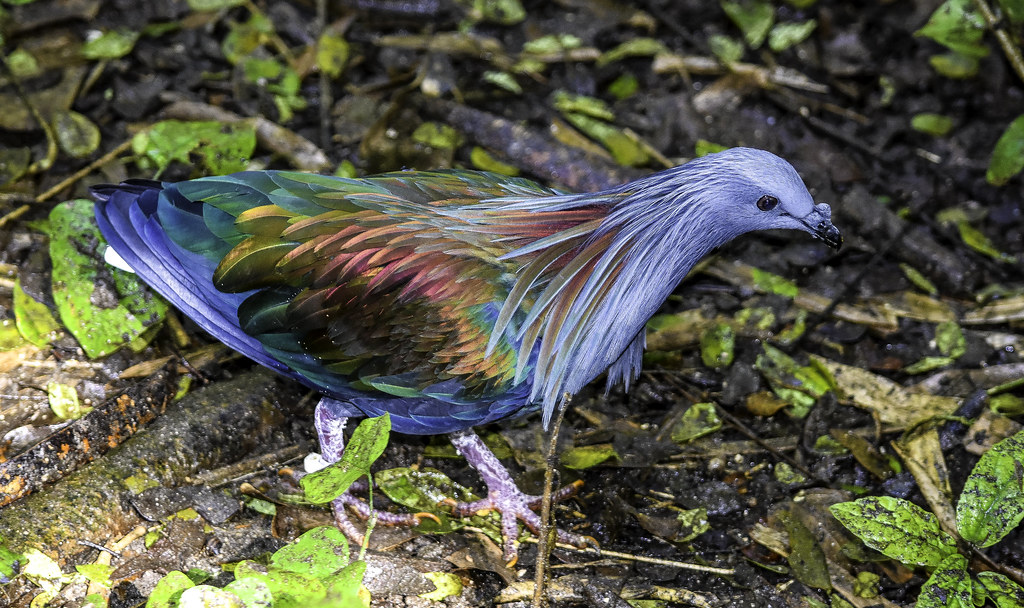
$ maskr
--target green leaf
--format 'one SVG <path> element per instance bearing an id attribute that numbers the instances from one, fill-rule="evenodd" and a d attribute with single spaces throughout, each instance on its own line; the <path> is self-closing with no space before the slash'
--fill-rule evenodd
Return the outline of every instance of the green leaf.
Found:
<path id="1" fill-rule="evenodd" d="M 671 436 L 672 441 L 678 444 L 683 444 L 712 433 L 720 429 L 722 422 L 713 403 L 705 402 L 691 405 L 683 414 L 677 423 L 672 427 Z"/>
<path id="2" fill-rule="evenodd" d="M 90 581 L 104 587 L 108 588 L 111 586 L 110 575 L 116 568 L 109 564 L 93 563 L 94 564 L 83 564 L 75 566 L 76 570 L 83 575 Z"/>
<path id="3" fill-rule="evenodd" d="M 454 597 L 458 596 L 462 593 L 463 587 L 461 580 L 456 574 L 447 572 L 427 572 L 423 575 L 434 583 L 435 589 L 432 591 L 420 594 L 419 597 L 435 602 L 439 602 L 449 597 Z"/>
<path id="4" fill-rule="evenodd" d="M 46 389 L 51 410 L 62 420 L 72 420 L 77 419 L 92 411 L 93 407 L 84 407 L 80 405 L 76 389 L 72 386 L 52 381 L 47 384 Z"/>
<path id="5" fill-rule="evenodd" d="M 973 597 L 973 585 L 967 570 L 967 561 L 965 557 L 957 553 L 946 558 L 931 575 L 927 581 L 923 584 L 915 606 L 917 608 L 975 608 Z"/>
<path id="6" fill-rule="evenodd" d="M 955 359 L 945 356 L 940 357 L 934 356 L 927 356 L 903 368 L 903 372 L 907 374 L 914 375 L 930 372 L 950 365 L 954 363 Z"/>
<path id="7" fill-rule="evenodd" d="M 425 122 L 417 127 L 411 135 L 412 140 L 418 143 L 437 149 L 453 149 L 460 145 L 462 139 L 458 131 L 449 125 L 433 122 Z"/>
<path id="8" fill-rule="evenodd" d="M 768 39 L 769 48 L 775 52 L 780 52 L 803 41 L 808 38 L 815 29 L 817 24 L 816 20 L 812 19 L 798 23 L 781 23 L 772 28 L 769 34 Z"/>
<path id="9" fill-rule="evenodd" d="M 724 323 L 717 323 L 702 333 L 700 340 L 700 346 L 702 361 L 707 367 L 716 368 L 727 367 L 733 363 L 735 347 L 735 332 L 731 325 Z"/>
<path id="10" fill-rule="evenodd" d="M 146 608 L 170 608 L 177 605 L 177 600 L 183 591 L 194 586 L 194 583 L 183 573 L 179 571 L 171 571 L 158 582 L 149 597 L 146 604 Z"/>
<path id="11" fill-rule="evenodd" d="M 957 79 L 966 79 L 971 78 L 977 75 L 980 64 L 978 58 L 967 56 L 959 53 L 952 52 L 940 55 L 935 55 L 929 58 L 929 63 L 937 73 L 948 78 Z"/>
<path id="12" fill-rule="evenodd" d="M 450 499 L 459 502 L 470 502 L 478 499 L 469 489 L 454 482 L 441 472 L 431 469 L 414 470 L 407 468 L 396 468 L 378 472 L 375 477 L 378 486 L 390 500 L 413 511 L 433 514 L 439 521 L 423 519 L 417 527 L 421 532 L 446 534 L 465 526 L 465 522 L 450 517 L 450 509 L 441 505 L 442 500 Z M 469 519 L 476 526 L 484 530 L 490 537 L 500 539 L 501 537 L 497 521 L 490 517 L 473 516 Z"/>
<path id="13" fill-rule="evenodd" d="M 633 74 L 627 73 L 619 76 L 607 88 L 608 93 L 619 100 L 623 100 L 633 96 L 639 90 L 639 82 Z"/>
<path id="14" fill-rule="evenodd" d="M 503 25 L 514 25 L 526 19 L 526 12 L 519 0 L 461 0 L 461 4 L 471 4 L 470 18 L 476 21 L 481 21 Z"/>
<path id="15" fill-rule="evenodd" d="M 989 571 L 977 573 L 976 577 L 981 583 L 987 592 L 988 597 L 994 602 L 997 608 L 1018 608 L 1024 605 L 1024 589 L 1004 575 L 994 572 Z"/>
<path id="16" fill-rule="evenodd" d="M 742 42 L 730 36 L 716 34 L 709 37 L 709 46 L 711 51 L 720 62 L 727 66 L 739 61 L 745 52 L 745 48 Z"/>
<path id="17" fill-rule="evenodd" d="M 723 1 L 719 4 L 727 15 L 742 32 L 749 47 L 756 49 L 762 45 L 774 22 L 775 16 L 775 11 L 771 3 L 765 0 L 750 0 L 743 2 Z"/>
<path id="18" fill-rule="evenodd" d="M 178 608 L 247 608 L 241 599 L 233 593 L 224 589 L 208 585 L 197 585 L 183 591 L 179 599 Z"/>
<path id="19" fill-rule="evenodd" d="M 755 288 L 770 293 L 783 296 L 789 298 L 795 298 L 799 292 L 797 285 L 792 281 L 776 274 L 754 267 L 751 275 Z"/>
<path id="20" fill-rule="evenodd" d="M 665 53 L 669 52 L 666 46 L 659 40 L 652 38 L 640 37 L 631 39 L 602 54 L 597 60 L 596 65 L 600 67 L 631 57 L 653 56 L 661 53 Z"/>
<path id="21" fill-rule="evenodd" d="M 60 148 L 69 156 L 76 158 L 83 158 L 91 156 L 99 146 L 101 137 L 98 127 L 85 116 L 73 111 L 58 111 L 53 118 L 53 125 Z"/>
<path id="22" fill-rule="evenodd" d="M 362 591 L 362 583 L 367 566 L 366 561 L 357 561 L 350 564 L 337 573 L 329 577 L 323 581 L 327 587 L 327 598 L 322 607 L 370 608 L 370 595 Z"/>
<path id="23" fill-rule="evenodd" d="M 937 287 L 915 268 L 905 263 L 900 263 L 899 266 L 904 275 L 920 290 L 930 295 L 935 296 L 939 293 Z"/>
<path id="24" fill-rule="evenodd" d="M 903 499 L 886 496 L 861 498 L 856 501 L 835 504 L 830 507 L 832 514 L 851 532 L 862 540 L 867 546 L 907 565 L 937 567 L 948 557 L 956 554 L 956 542 L 945 532 L 941 530 L 934 515 Z"/>
<path id="25" fill-rule="evenodd" d="M 273 608 L 305 608 L 311 606 L 317 606 L 326 595 L 326 587 L 324 583 L 317 579 L 272 567 L 268 567 L 265 572 L 256 562 L 245 560 L 237 564 L 234 573 L 236 580 L 255 579 L 264 583 L 269 589 L 273 598 Z"/>
<path id="26" fill-rule="evenodd" d="M 977 229 L 972 226 L 966 221 L 960 221 L 956 224 L 963 242 L 973 249 L 996 260 L 1007 263 L 1012 264 L 1016 263 L 1016 257 L 998 250 L 987 236 Z"/>
<path id="27" fill-rule="evenodd" d="M 132 147 L 135 154 L 149 158 L 156 164 L 159 172 L 175 161 L 191 165 L 193 158 L 198 158 L 207 173 L 223 174 L 241 171 L 246 168 L 255 148 L 256 143 L 255 128 L 249 122 L 223 123 L 212 121 L 200 121 L 190 122 L 170 120 L 157 123 L 133 137 Z"/>
<path id="28" fill-rule="evenodd" d="M 818 398 L 830 390 L 832 385 L 828 378 L 818 369 L 813 366 L 801 366 L 793 359 L 777 348 L 769 344 L 764 344 L 762 353 L 756 359 L 755 366 L 766 378 L 777 396 L 793 406 L 791 415 L 798 417 L 805 416 Z"/>
<path id="29" fill-rule="evenodd" d="M 308 500 L 314 503 L 326 503 L 346 492 L 351 484 L 360 477 L 370 474 L 370 467 L 382 454 L 387 444 L 391 426 L 389 414 L 362 420 L 354 432 L 340 460 L 321 470 L 307 475 L 301 479 L 300 483 Z"/>
<path id="30" fill-rule="evenodd" d="M 646 164 L 650 157 L 648 153 L 635 138 L 631 137 L 619 129 L 607 123 L 587 115 L 574 112 L 569 112 L 564 115 L 568 121 L 588 136 L 600 142 L 609 151 L 616 162 L 625 166 L 640 166 Z"/>
<path id="31" fill-rule="evenodd" d="M 3 539 L 0 539 L 0 584 L 8 584 L 17 574 L 25 560 L 22 554 L 12 551 L 5 545 Z"/>
<path id="32" fill-rule="evenodd" d="M 242 579 L 237 579 L 223 588 L 242 600 L 247 608 L 273 608 L 273 596 L 269 586 L 264 582 L 255 578 L 246 578 Z"/>
<path id="33" fill-rule="evenodd" d="M 318 41 L 316 58 L 319 69 L 331 78 L 337 78 L 341 76 L 348 62 L 350 54 L 350 46 L 343 36 L 333 32 L 324 32 Z"/>
<path id="34" fill-rule="evenodd" d="M 964 539 L 982 548 L 990 546 L 998 542 L 1019 524 L 1024 515 L 1024 430 L 997 443 L 982 456 L 966 481 L 957 506 L 957 528 Z"/>
<path id="35" fill-rule="evenodd" d="M 19 278 L 15 282 L 13 297 L 13 303 L 16 325 L 18 331 L 24 339 L 40 348 L 46 347 L 49 343 L 59 337 L 61 327 L 47 306 L 35 300 L 24 291 Z"/>
<path id="36" fill-rule="evenodd" d="M 571 34 L 549 34 L 524 43 L 522 49 L 524 53 L 536 55 L 555 55 L 579 48 L 584 44 L 581 39 Z"/>
<path id="37" fill-rule="evenodd" d="M 1024 23 L 1024 0 L 999 0 L 997 4 L 1002 8 L 1003 12 L 1012 24 L 1017 25 Z"/>
<path id="38" fill-rule="evenodd" d="M 980 58 L 988 55 L 990 49 L 983 42 L 985 30 L 984 20 L 973 8 L 972 0 L 948 0 L 934 11 L 929 20 L 923 27 L 915 32 L 915 36 L 928 37 L 955 52 L 969 57 Z"/>
<path id="39" fill-rule="evenodd" d="M 553 93 L 553 104 L 556 109 L 564 114 L 578 114 L 606 121 L 614 121 L 615 115 L 606 103 L 599 99 L 583 95 L 577 95 L 560 90 Z"/>
<path id="40" fill-rule="evenodd" d="M 133 48 L 141 33 L 135 30 L 122 29 L 104 32 L 99 36 L 87 41 L 81 48 L 81 52 L 84 58 L 92 60 L 116 59 L 127 55 Z"/>
<path id="41" fill-rule="evenodd" d="M 189 7 L 194 11 L 202 12 L 207 11 L 218 11 L 244 4 L 247 0 L 188 0 Z"/>
<path id="42" fill-rule="evenodd" d="M 935 341 L 939 352 L 954 359 L 958 358 L 966 352 L 966 339 L 960 326 L 954 321 L 948 321 L 937 324 L 935 332 Z"/>
<path id="43" fill-rule="evenodd" d="M 32 78 L 41 74 L 42 70 L 34 56 L 29 52 L 24 49 L 19 47 L 11 52 L 7 57 L 7 63 L 10 70 L 19 80 L 24 80 Z"/>
<path id="44" fill-rule="evenodd" d="M 522 94 L 523 90 L 516 79 L 511 73 L 502 71 L 489 70 L 484 72 L 482 80 L 516 95 Z"/>
<path id="45" fill-rule="evenodd" d="M 949 133 L 953 126 L 953 120 L 947 116 L 931 113 L 920 113 L 913 116 L 911 120 L 911 126 L 914 130 L 934 136 L 939 137 L 944 136 Z"/>
<path id="46" fill-rule="evenodd" d="M 343 533 L 335 526 L 324 526 L 311 529 L 300 536 L 296 540 L 275 552 L 271 558 L 270 565 L 287 571 L 321 579 L 340 570 L 349 564 L 349 544 Z"/>
<path id="47" fill-rule="evenodd" d="M 82 346 L 89 358 L 105 356 L 128 344 L 141 348 L 145 345 L 135 339 L 151 336 L 163 321 L 167 308 L 166 303 L 144 287 L 135 275 L 106 265 L 101 256 L 106 246 L 95 223 L 92 201 L 76 200 L 57 205 L 50 214 L 50 255 L 52 262 L 52 291 L 60 320 Z"/>
<path id="48" fill-rule="evenodd" d="M 824 552 L 812 533 L 800 520 L 788 511 L 782 510 L 777 513 L 778 518 L 783 523 L 788 535 L 791 552 L 787 559 L 795 578 L 807 586 L 824 590 L 830 590 L 831 586 L 827 563 Z"/>
<path id="49" fill-rule="evenodd" d="M 576 470 L 582 470 L 595 466 L 613 458 L 619 460 L 619 456 L 611 444 L 600 444 L 574 447 L 561 453 L 560 457 L 560 461 L 562 465 L 568 468 Z"/>
<path id="50" fill-rule="evenodd" d="M 483 148 L 475 145 L 470 152 L 470 160 L 474 167 L 478 169 L 509 176 L 519 176 L 519 169 L 512 165 L 500 161 Z"/>
<path id="51" fill-rule="evenodd" d="M 1000 137 L 994 148 L 986 174 L 986 180 L 995 187 L 1004 185 L 1024 168 L 1024 114 L 1012 121 Z"/>

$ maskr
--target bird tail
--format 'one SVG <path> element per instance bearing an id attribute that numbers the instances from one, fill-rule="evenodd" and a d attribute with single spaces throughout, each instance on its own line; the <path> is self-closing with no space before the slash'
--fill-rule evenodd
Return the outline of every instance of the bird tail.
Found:
<path id="1" fill-rule="evenodd" d="M 202 203 L 188 200 L 177 192 L 174 185 L 151 180 L 131 179 L 117 185 L 105 184 L 92 187 L 90 192 L 96 201 L 95 214 L 101 232 L 114 252 L 151 287 L 183 313 L 220 341 L 256 361 L 288 377 L 297 377 L 285 365 L 269 356 L 260 343 L 241 329 L 237 312 L 240 305 L 253 292 L 225 293 L 217 290 L 212 280 L 219 258 L 214 251 L 188 250 L 168 234 L 170 228 L 178 235 L 178 239 L 192 245 L 205 242 L 215 249 L 230 247 L 214 235 L 203 220 Z"/>

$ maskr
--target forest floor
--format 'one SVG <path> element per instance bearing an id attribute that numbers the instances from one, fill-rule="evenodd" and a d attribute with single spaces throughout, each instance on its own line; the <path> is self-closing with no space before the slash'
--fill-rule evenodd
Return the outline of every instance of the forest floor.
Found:
<path id="1" fill-rule="evenodd" d="M 560 482 L 584 481 L 581 492 L 554 511 L 559 525 L 595 538 L 603 552 L 554 549 L 548 594 L 556 606 L 908 606 L 922 593 L 939 562 L 916 567 L 867 549 L 833 516 L 832 505 L 875 495 L 904 499 L 928 512 L 966 558 L 956 572 L 984 579 L 989 571 L 1024 586 L 1024 535 L 1009 510 L 1000 542 L 984 547 L 957 538 L 957 500 L 979 458 L 1024 422 L 1024 357 L 1024 181 L 1017 175 L 998 187 L 985 178 L 996 141 L 1024 109 L 1024 86 L 994 35 L 978 25 L 974 45 L 956 56 L 918 31 L 934 16 L 938 2 L 710 2 L 695 0 L 529 2 L 520 14 L 514 2 L 346 0 L 320 8 L 313 0 L 233 2 L 204 1 L 37 0 L 2 7 L 5 66 L 0 87 L 0 316 L 19 331 L 0 351 L 0 492 L 15 499 L 0 514 L 0 606 L 26 606 L 42 592 L 53 606 L 139 606 L 170 570 L 220 588 L 234 579 L 222 565 L 264 559 L 312 527 L 331 524 L 326 511 L 288 501 L 303 455 L 316 450 L 311 414 L 315 396 L 239 357 L 172 312 L 160 332 L 137 326 L 120 351 L 82 345 L 91 324 L 63 305 L 66 285 L 48 235 L 62 234 L 52 210 L 64 201 L 88 197 L 88 185 L 138 177 L 178 180 L 249 167 L 364 175 L 400 169 L 479 168 L 508 171 L 566 190 L 596 190 L 675 165 L 716 146 L 765 148 L 792 162 L 817 200 L 829 203 L 846 243 L 837 251 L 796 232 L 748 235 L 717 251 L 693 272 L 650 325 L 644 372 L 628 391 L 591 386 L 574 399 L 560 430 Z M 509 568 L 484 519 L 445 535 L 375 528 L 363 580 L 375 606 L 524 606 L 532 599 L 536 544 L 523 542 L 518 563 Z M 482 429 L 526 490 L 540 490 L 547 434 L 534 415 Z M 480 481 L 442 438 L 395 436 L 374 469 L 437 469 L 478 492 Z M 53 406 L 61 387 L 73 387 L 84 404 L 109 404 L 67 428 Z M 64 573 L 27 574 L 29 548 L 39 549 Z M 430 600 L 439 572 L 462 586 Z M 62 319 L 52 332 L 32 332 L 28 319 Z M 1021 500 L 1019 451 L 1008 494 Z M 192 390 L 144 426 L 183 387 L 189 377 Z M 402 511 L 378 493 L 374 506 Z M 104 305 L 90 286 L 91 305 Z"/>

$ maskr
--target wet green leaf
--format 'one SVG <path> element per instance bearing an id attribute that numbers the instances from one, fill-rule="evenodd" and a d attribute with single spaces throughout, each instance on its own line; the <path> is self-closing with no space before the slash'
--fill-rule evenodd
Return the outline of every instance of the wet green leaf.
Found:
<path id="1" fill-rule="evenodd" d="M 742 32 L 749 47 L 756 49 L 762 45 L 774 23 L 775 11 L 771 3 L 765 0 L 748 0 L 741 2 L 723 1 L 719 2 L 727 15 Z"/>
<path id="2" fill-rule="evenodd" d="M 25 560 L 21 553 L 14 552 L 8 548 L 2 539 L 0 539 L 0 584 L 8 584 L 17 575 L 20 570 L 22 564 Z"/>
<path id="3" fill-rule="evenodd" d="M 484 72 L 483 77 L 484 81 L 512 93 L 517 95 L 522 94 L 523 90 L 522 88 L 511 73 L 500 71 L 489 70 Z"/>
<path id="4" fill-rule="evenodd" d="M 1018 608 L 1024 605 L 1024 588 L 1014 582 L 1003 574 L 988 571 L 976 573 L 976 577 L 984 587 L 988 596 L 995 604 L 997 608 Z"/>
<path id="5" fill-rule="evenodd" d="M 357 561 L 350 564 L 337 573 L 325 579 L 324 582 L 327 587 L 327 594 L 325 606 L 351 608 L 370 608 L 370 594 L 363 589 L 362 583 L 368 564 L 364 561 Z"/>
<path id="6" fill-rule="evenodd" d="M 249 496 L 243 496 L 242 500 L 245 506 L 255 511 L 272 517 L 276 515 L 276 505 L 272 502 Z"/>
<path id="7" fill-rule="evenodd" d="M 254 578 L 247 578 L 239 580 L 235 580 L 223 588 L 230 592 L 243 601 L 247 608 L 272 608 L 273 604 L 273 597 L 268 585 L 262 581 Z"/>
<path id="8" fill-rule="evenodd" d="M 523 52 L 536 55 L 555 55 L 570 50 L 580 48 L 583 44 L 581 39 L 571 34 L 552 34 L 539 37 L 525 43 L 522 48 Z"/>
<path id="9" fill-rule="evenodd" d="M 568 468 L 576 470 L 583 470 L 600 464 L 610 459 L 619 459 L 619 456 L 611 444 L 600 444 L 574 447 L 564 451 L 560 456 L 560 461 L 562 465 Z"/>
<path id="10" fill-rule="evenodd" d="M 470 156 L 470 160 L 474 167 L 478 169 L 504 175 L 515 176 L 519 176 L 519 169 L 512 165 L 500 161 L 493 156 L 484 149 L 478 146 L 474 146 L 471 151 Z"/>
<path id="11" fill-rule="evenodd" d="M 189 7 L 194 11 L 202 12 L 205 11 L 218 11 L 244 4 L 246 0 L 188 0 Z"/>
<path id="12" fill-rule="evenodd" d="M 51 410 L 62 420 L 72 420 L 77 419 L 90 412 L 94 408 L 82 406 L 79 401 L 76 389 L 72 386 L 52 381 L 47 384 L 46 389 Z"/>
<path id="13" fill-rule="evenodd" d="M 940 353 L 955 359 L 961 357 L 966 351 L 966 340 L 960 325 L 953 321 L 947 321 L 937 324 L 935 332 L 935 339 L 937 347 Z"/>
<path id="14" fill-rule="evenodd" d="M 273 598 L 273 608 L 304 608 L 318 605 L 326 596 L 326 588 L 323 582 L 314 578 L 272 567 L 265 570 L 254 562 L 246 560 L 237 564 L 234 573 L 236 580 L 255 579 L 264 583 L 268 587 Z"/>
<path id="15" fill-rule="evenodd" d="M 733 363 L 735 347 L 735 332 L 731 325 L 723 323 L 717 323 L 701 334 L 700 345 L 702 361 L 706 366 L 712 368 L 727 367 Z"/>
<path id="16" fill-rule="evenodd" d="M 100 36 L 88 40 L 81 48 L 81 52 L 84 58 L 92 60 L 116 59 L 127 55 L 133 48 L 141 33 L 135 30 L 122 29 L 104 32 Z"/>
<path id="17" fill-rule="evenodd" d="M 727 66 L 740 61 L 746 49 L 743 43 L 735 38 L 730 36 L 719 34 L 711 35 L 708 42 L 711 51 L 720 62 Z"/>
<path id="18" fill-rule="evenodd" d="M 943 561 L 922 586 L 915 608 L 975 608 L 973 597 L 973 585 L 967 570 L 967 560 L 963 555 L 955 554 L 948 557 Z"/>
<path id="19" fill-rule="evenodd" d="M 237 596 L 231 592 L 220 588 L 208 585 L 197 585 L 183 591 L 179 599 L 178 608 L 247 608 L 243 601 Z"/>
<path id="20" fill-rule="evenodd" d="M 202 121 L 190 122 L 170 120 L 157 123 L 133 137 L 132 147 L 135 154 L 152 160 L 161 172 L 174 161 L 191 164 L 193 158 L 198 158 L 204 166 L 205 172 L 213 174 L 223 174 L 241 171 L 247 166 L 255 148 L 256 140 L 254 127 L 249 123 L 234 123 L 226 124 L 213 121 Z"/>
<path id="21" fill-rule="evenodd" d="M 7 57 L 7 63 L 10 70 L 14 76 L 21 80 L 25 80 L 40 75 L 42 71 L 34 56 L 29 52 L 19 47 L 10 53 Z"/>
<path id="22" fill-rule="evenodd" d="M 17 329 L 23 338 L 38 347 L 43 348 L 60 336 L 61 327 L 47 306 L 35 300 L 22 289 L 20 279 L 15 282 L 13 297 L 13 305 Z"/>
<path id="23" fill-rule="evenodd" d="M 678 444 L 683 444 L 694 440 L 700 437 L 713 433 L 721 428 L 722 422 L 713 403 L 705 402 L 692 405 L 685 411 L 676 424 L 672 427 L 671 436 L 672 441 Z"/>
<path id="24" fill-rule="evenodd" d="M 818 398 L 831 389 L 831 383 L 822 371 L 813 366 L 801 366 L 793 359 L 777 348 L 768 344 L 764 344 L 762 353 L 756 359 L 755 366 L 766 378 L 777 396 L 793 406 L 791 415 L 798 417 L 805 416 Z"/>
<path id="25" fill-rule="evenodd" d="M 989 51 L 983 40 L 985 29 L 984 20 L 973 8 L 972 0 L 948 0 L 934 11 L 929 20 L 924 26 L 915 32 L 915 36 L 928 37 L 955 52 L 968 57 L 980 58 L 988 55 Z"/>
<path id="26" fill-rule="evenodd" d="M 1024 115 L 1020 115 L 1010 123 L 997 142 L 993 151 L 986 174 L 986 179 L 991 185 L 1002 186 L 1024 169 Z"/>
<path id="27" fill-rule="evenodd" d="M 659 40 L 652 38 L 640 37 L 631 39 L 602 54 L 597 60 L 596 65 L 600 67 L 631 57 L 646 57 L 669 52 L 669 49 Z"/>
<path id="28" fill-rule="evenodd" d="M 995 544 L 1018 525 L 1024 516 L 1024 430 L 997 443 L 982 456 L 966 481 L 957 506 L 957 528 L 963 538 L 983 548 Z"/>
<path id="29" fill-rule="evenodd" d="M 797 285 L 792 281 L 776 274 L 753 267 L 751 276 L 754 286 L 759 290 L 790 298 L 796 297 L 799 292 Z"/>
<path id="30" fill-rule="evenodd" d="M 319 39 L 317 47 L 317 64 L 320 70 L 331 78 L 337 78 L 341 76 L 348 62 L 350 54 L 350 46 L 342 35 L 332 32 L 325 32 Z"/>
<path id="31" fill-rule="evenodd" d="M 639 88 L 639 82 L 633 74 L 627 73 L 619 76 L 608 86 L 608 93 L 619 100 L 627 99 L 635 94 Z"/>
<path id="32" fill-rule="evenodd" d="M 316 578 L 323 578 L 340 570 L 350 563 L 349 544 L 343 533 L 335 526 L 325 526 L 312 529 L 304 533 L 294 541 L 278 550 L 271 558 L 270 565 L 288 571 Z"/>
<path id="33" fill-rule="evenodd" d="M 1016 263 L 1016 257 L 998 250 L 987 236 L 966 221 L 957 222 L 957 227 L 963 242 L 973 249 L 996 260 L 1007 263 L 1012 264 Z"/>
<path id="34" fill-rule="evenodd" d="M 78 572 L 85 576 L 88 580 L 101 586 L 107 588 L 111 587 L 110 574 L 117 568 L 109 564 L 94 563 L 92 564 L 82 564 L 74 566 Z"/>
<path id="35" fill-rule="evenodd" d="M 803 41 L 808 38 L 815 29 L 817 24 L 816 20 L 812 19 L 807 21 L 796 23 L 781 23 L 772 28 L 769 34 L 768 39 L 769 48 L 775 52 L 780 52 Z"/>
<path id="36" fill-rule="evenodd" d="M 806 476 L 801 473 L 786 462 L 778 462 L 774 468 L 774 476 L 777 481 L 784 484 L 798 484 L 803 483 L 807 480 Z"/>
<path id="37" fill-rule="evenodd" d="M 564 114 L 568 121 L 588 136 L 600 142 L 609 151 L 616 162 L 625 166 L 641 166 L 647 163 L 650 157 L 644 148 L 637 141 L 614 126 L 586 115 L 573 112 Z"/>
<path id="38" fill-rule="evenodd" d="M 706 508 L 681 510 L 677 515 L 677 520 L 680 526 L 672 540 L 674 542 L 687 542 L 710 530 L 711 526 L 708 517 Z"/>
<path id="39" fill-rule="evenodd" d="M 523 21 L 526 16 L 525 10 L 519 0 L 459 0 L 459 3 L 470 7 L 470 18 L 475 21 L 481 21 L 503 25 L 514 25 Z"/>
<path id="40" fill-rule="evenodd" d="M 369 475 L 371 466 L 381 455 L 387 444 L 391 426 L 389 414 L 378 417 L 365 419 L 360 422 L 345 448 L 341 459 L 325 468 L 307 475 L 301 479 L 300 483 L 308 500 L 314 503 L 324 503 L 329 502 L 346 491 L 353 482 L 364 475 Z"/>
<path id="41" fill-rule="evenodd" d="M 179 571 L 171 571 L 159 581 L 153 590 L 146 604 L 146 608 L 169 608 L 177 606 L 177 600 L 185 590 L 193 587 L 194 583 L 183 573 Z"/>
<path id="42" fill-rule="evenodd" d="M 65 153 L 74 158 L 85 158 L 90 156 L 96 151 L 100 144 L 100 132 L 97 126 L 85 116 L 73 111 L 58 111 L 53 118 L 53 125 L 59 146 Z"/>
<path id="43" fill-rule="evenodd" d="M 438 149 L 455 149 L 461 142 L 461 136 L 458 131 L 449 125 L 433 122 L 426 122 L 417 127 L 411 136 L 412 140 L 418 143 Z"/>
<path id="44" fill-rule="evenodd" d="M 396 468 L 378 472 L 375 477 L 378 486 L 390 500 L 413 511 L 430 513 L 437 517 L 439 522 L 424 518 L 416 528 L 426 533 L 449 533 L 464 526 L 462 521 L 454 519 L 450 516 L 450 510 L 442 506 L 440 502 L 450 499 L 459 502 L 470 502 L 478 499 L 469 489 L 454 482 L 441 472 L 431 469 L 416 470 L 407 468 Z M 481 522 L 483 527 L 500 537 L 496 523 L 482 517 L 473 517 L 474 522 Z"/>
<path id="45" fill-rule="evenodd" d="M 948 78 L 957 79 L 964 79 L 971 78 L 977 75 L 979 69 L 980 63 L 977 58 L 968 56 L 958 53 L 951 52 L 946 54 L 936 55 L 929 58 L 929 63 L 936 72 Z"/>
<path id="46" fill-rule="evenodd" d="M 861 498 L 855 501 L 835 504 L 830 507 L 831 512 L 848 530 L 858 537 L 869 547 L 907 565 L 937 567 L 947 558 L 957 553 L 955 541 L 945 532 L 941 530 L 934 515 L 903 499 L 887 496 Z"/>
<path id="47" fill-rule="evenodd" d="M 899 266 L 904 275 L 920 290 L 930 295 L 934 296 L 939 293 L 935 285 L 916 269 L 908 264 L 900 262 Z"/>
<path id="48" fill-rule="evenodd" d="M 553 104 L 556 109 L 564 114 L 578 114 L 606 121 L 612 121 L 615 117 L 609 106 L 603 100 L 587 96 L 573 94 L 559 90 L 553 94 Z"/>
<path id="49" fill-rule="evenodd" d="M 939 137 L 944 136 L 949 133 L 953 126 L 953 120 L 947 116 L 931 113 L 920 113 L 913 116 L 911 120 L 911 126 L 914 130 L 934 136 Z"/>
<path id="50" fill-rule="evenodd" d="M 787 531 L 791 551 L 787 559 L 794 577 L 801 582 L 810 587 L 825 590 L 830 590 L 831 586 L 829 574 L 824 553 L 811 531 L 796 517 L 788 511 L 783 510 L 778 512 L 777 516 Z"/>
<path id="51" fill-rule="evenodd" d="M 144 335 L 150 336 L 163 321 L 167 308 L 166 303 L 144 287 L 134 274 L 107 266 L 102 259 L 105 244 L 95 223 L 92 201 L 77 200 L 58 205 L 50 214 L 50 256 L 53 264 L 52 291 L 61 322 L 79 342 L 90 358 L 105 356 Z M 144 344 L 134 343 L 138 348 Z"/>
<path id="52" fill-rule="evenodd" d="M 463 587 L 461 580 L 456 574 L 447 572 L 427 572 L 423 575 L 435 584 L 435 590 L 425 593 L 419 595 L 421 598 L 436 602 L 440 602 L 449 597 L 457 597 L 462 593 Z"/>
<path id="53" fill-rule="evenodd" d="M 930 372 L 939 369 L 943 368 L 955 362 L 954 358 L 943 356 L 927 356 L 903 368 L 904 373 L 914 375 Z"/>
<path id="54" fill-rule="evenodd" d="M 798 9 L 803 9 L 808 8 L 813 5 L 818 1 L 816 0 L 786 0 L 787 3 L 794 7 Z"/>

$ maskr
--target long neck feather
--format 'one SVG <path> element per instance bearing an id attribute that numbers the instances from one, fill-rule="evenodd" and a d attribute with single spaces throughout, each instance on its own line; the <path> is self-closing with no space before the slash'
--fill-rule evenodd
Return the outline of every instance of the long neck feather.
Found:
<path id="1" fill-rule="evenodd" d="M 697 261 L 709 251 L 736 236 L 712 221 L 711 204 L 696 194 L 705 191 L 698 175 L 670 175 L 678 169 L 614 190 L 593 194 L 568 195 L 540 198 L 500 198 L 474 206 L 475 221 L 487 226 L 491 220 L 501 227 L 494 230 L 517 247 L 501 258 L 521 262 L 513 287 L 498 316 L 488 347 L 490 353 L 503 337 L 519 346 L 516 383 L 532 371 L 532 401 L 542 401 L 546 423 L 562 395 L 575 393 L 623 357 L 639 358 L 642 354 L 642 328 Z M 639 367 L 638 360 L 615 366 L 627 382 Z M 528 311 L 521 322 L 515 323 L 519 309 Z"/>

